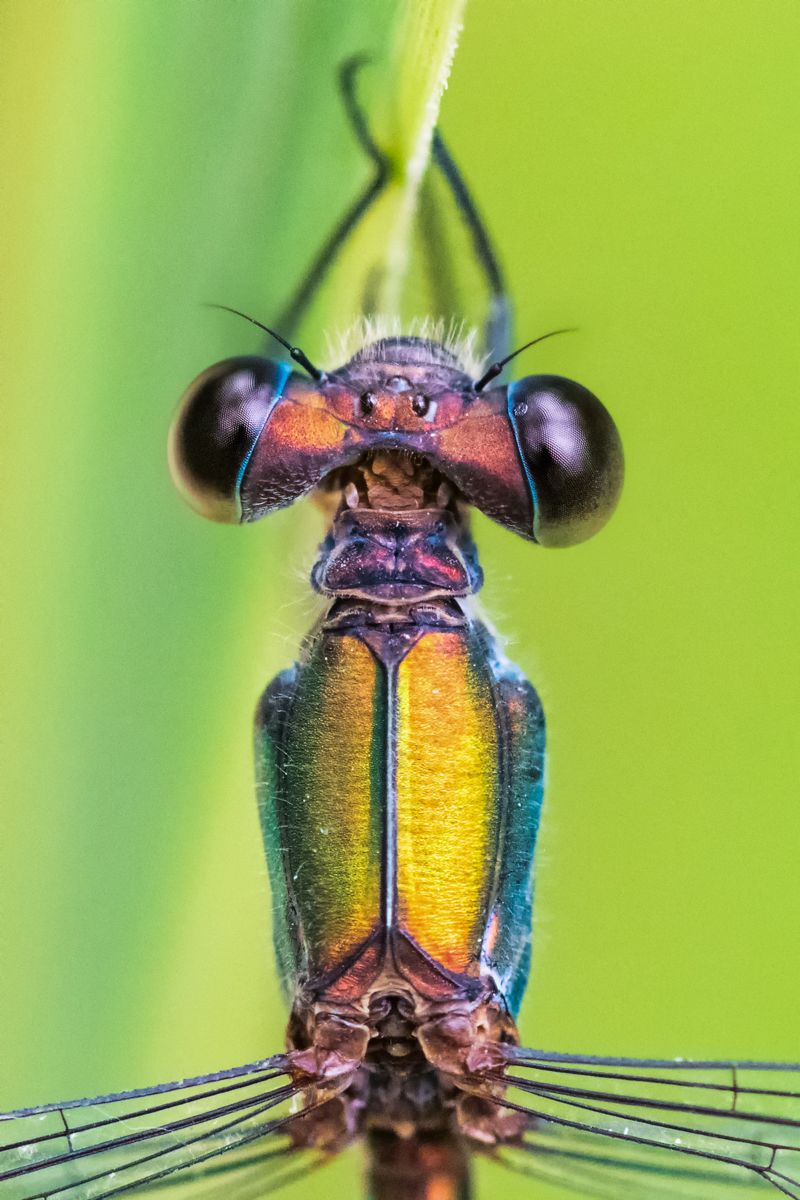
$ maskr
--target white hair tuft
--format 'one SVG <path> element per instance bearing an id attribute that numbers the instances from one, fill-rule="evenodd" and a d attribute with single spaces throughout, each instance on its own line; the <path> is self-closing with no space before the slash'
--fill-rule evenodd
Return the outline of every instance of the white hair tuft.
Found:
<path id="1" fill-rule="evenodd" d="M 325 357 L 326 369 L 335 369 L 356 358 L 368 347 L 385 340 L 405 336 L 420 338 L 442 347 L 455 358 L 465 373 L 476 378 L 484 372 L 486 359 L 477 350 L 477 330 L 461 320 L 425 317 L 404 321 L 397 317 L 375 315 L 359 318 L 343 330 L 326 334 L 327 346 Z M 441 365 L 441 360 L 431 356 L 431 365 Z M 424 348 L 422 348 L 420 361 L 424 362 Z"/>

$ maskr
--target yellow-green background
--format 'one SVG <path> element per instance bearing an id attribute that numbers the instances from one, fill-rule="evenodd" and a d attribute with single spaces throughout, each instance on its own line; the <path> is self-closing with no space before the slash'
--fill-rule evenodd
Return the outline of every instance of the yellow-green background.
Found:
<path id="1" fill-rule="evenodd" d="M 290 659 L 314 612 L 304 584 L 319 526 L 307 505 L 245 531 L 213 526 L 191 516 L 172 491 L 164 463 L 165 428 L 184 383 L 213 359 L 258 345 L 246 326 L 199 307 L 208 298 L 272 316 L 318 242 L 366 174 L 334 98 L 333 67 L 348 51 L 383 48 L 393 4 L 298 0 L 5 0 L 0 10 L 3 210 L 1 747 L 0 936 L 0 1107 L 147 1083 L 243 1062 L 280 1048 L 282 1017 L 271 956 L 268 895 L 251 789 L 250 717 L 259 688 Z M 520 336 L 577 323 L 581 334 L 546 344 L 519 369 L 559 371 L 601 394 L 622 428 L 629 469 L 621 510 L 598 540 L 566 553 L 540 551 L 480 521 L 487 605 L 544 698 L 550 725 L 549 785 L 539 861 L 535 975 L 522 1018 L 526 1043 L 589 1052 L 800 1057 L 797 582 L 800 6 L 789 0 L 472 0 L 441 121 L 496 234 L 517 300 Z M 299 1188 L 301 1195 L 352 1195 L 352 1163 Z M 504 1196 L 532 1195 L 530 1183 L 504 1181 Z"/>

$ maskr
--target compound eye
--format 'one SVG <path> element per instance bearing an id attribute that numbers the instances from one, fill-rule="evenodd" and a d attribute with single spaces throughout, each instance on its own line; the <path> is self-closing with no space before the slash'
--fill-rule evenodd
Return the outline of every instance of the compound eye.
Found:
<path id="1" fill-rule="evenodd" d="M 545 546 L 568 546 L 589 538 L 605 524 L 615 508 L 623 483 L 624 463 L 621 442 L 614 422 L 601 402 L 584 387 L 560 376 L 530 376 L 510 385 L 507 393 L 508 413 L 531 495 L 533 510 L 533 533 L 536 541 Z"/>
<path id="2" fill-rule="evenodd" d="M 188 503 L 200 514 L 216 521 L 238 523 L 242 518 L 239 493 L 242 479 L 254 447 L 276 402 L 280 397 L 290 372 L 288 365 L 256 357 L 236 357 L 215 364 L 195 379 L 185 393 L 169 434 L 169 463 L 174 482 Z"/>

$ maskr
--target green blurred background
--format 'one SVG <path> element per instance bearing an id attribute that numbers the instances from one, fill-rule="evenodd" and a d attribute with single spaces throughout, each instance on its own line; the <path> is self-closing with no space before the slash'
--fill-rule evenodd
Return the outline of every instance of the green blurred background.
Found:
<path id="1" fill-rule="evenodd" d="M 293 655 L 316 610 L 305 583 L 320 525 L 308 504 L 241 531 L 195 519 L 173 492 L 165 467 L 165 430 L 184 384 L 212 360 L 258 346 L 247 326 L 200 307 L 209 298 L 273 317 L 324 233 L 367 176 L 335 98 L 334 65 L 352 50 L 383 52 L 396 4 L 315 0 L 5 1 L 0 9 L 4 239 L 3 297 L 2 838 L 0 845 L 0 1107 L 132 1086 L 247 1061 L 280 1048 L 283 1018 L 271 956 L 268 894 L 252 793 L 249 722 L 258 691 Z M 535 974 L 521 1022 L 528 1045 L 600 1053 L 800 1058 L 797 1004 L 800 969 L 797 652 L 798 243 L 800 10 L 795 0 L 472 0 L 440 120 L 496 235 L 517 302 L 521 337 L 576 323 L 580 335 L 548 342 L 519 368 L 566 373 L 596 390 L 619 421 L 629 469 L 621 510 L 597 541 L 567 552 L 543 552 L 480 520 L 487 606 L 543 697 L 550 724 L 549 784 L 538 867 Z M 352 1162 L 296 1189 L 302 1195 L 352 1194 Z M 504 1196 L 532 1196 L 531 1183 L 507 1181 Z M 303 341 L 311 356 L 325 343 L 312 329 Z"/>

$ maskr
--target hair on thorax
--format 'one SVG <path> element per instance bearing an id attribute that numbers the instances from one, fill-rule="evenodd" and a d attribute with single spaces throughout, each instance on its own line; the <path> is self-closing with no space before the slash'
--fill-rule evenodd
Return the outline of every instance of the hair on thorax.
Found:
<path id="1" fill-rule="evenodd" d="M 453 360 L 453 365 L 474 378 L 481 374 L 486 360 L 477 350 L 477 330 L 461 320 L 425 317 L 403 321 L 398 317 L 376 315 L 359 318 L 342 330 L 326 334 L 327 345 L 323 360 L 330 371 L 347 363 L 380 357 L 380 342 L 389 342 L 400 337 L 411 337 L 418 339 L 415 349 L 414 361 L 422 365 L 442 366 L 442 356 L 426 350 L 426 343 L 442 348 Z"/>

